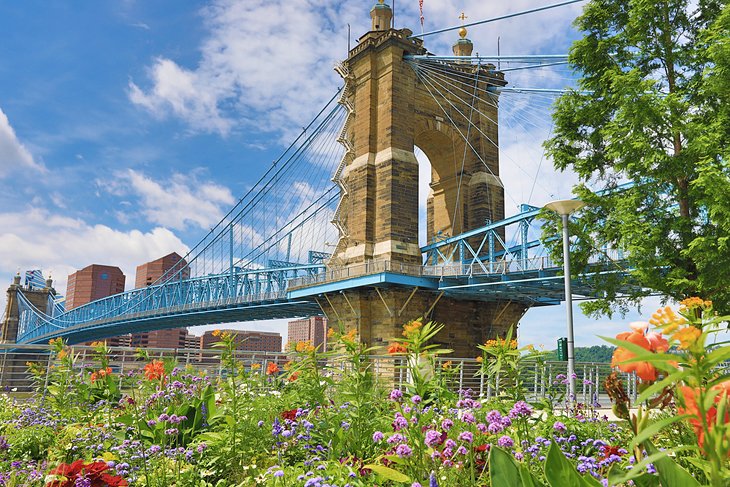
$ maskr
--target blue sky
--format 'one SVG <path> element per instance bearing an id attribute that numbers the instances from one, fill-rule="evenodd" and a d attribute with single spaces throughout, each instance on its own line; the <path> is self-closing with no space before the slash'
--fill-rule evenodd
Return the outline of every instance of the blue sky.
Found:
<path id="1" fill-rule="evenodd" d="M 332 64 L 346 55 L 348 22 L 354 40 L 368 29 L 370 2 L 291 0 L 222 0 L 210 2 L 138 1 L 68 3 L 32 1 L 0 3 L 0 179 L 0 281 L 9 283 L 16 270 L 39 268 L 52 275 L 60 292 L 65 292 L 66 275 L 93 262 L 121 266 L 132 286 L 135 266 L 173 251 L 182 253 L 194 245 L 262 173 L 340 84 Z M 502 132 L 502 175 L 509 195 L 507 213 L 514 213 L 517 201 L 541 205 L 552 199 L 570 197 L 572 174 L 557 174 L 543 157 L 540 141 L 548 135 L 550 124 L 546 107 L 534 110 L 534 124 L 508 124 Z M 499 37 L 502 54 L 564 54 L 577 35 L 570 26 L 581 6 L 575 5 L 470 29 L 476 52 L 493 55 Z M 424 5 L 425 31 L 455 25 L 462 10 L 474 21 L 542 5 L 548 2 L 528 0 L 505 3 L 468 0 L 425 0 Z M 521 340 L 553 347 L 556 338 L 564 334 L 563 307 L 532 309 L 521 323 Z M 615 334 L 639 315 L 615 320 L 590 320 L 576 313 L 577 344 L 597 344 L 596 334 Z M 419 31 L 418 1 L 396 1 L 396 26 Z M 453 32 L 426 38 L 430 52 L 448 55 L 457 35 Z M 282 322 L 249 324 L 244 327 L 285 332 Z M 534 80 L 535 85 L 569 83 L 558 74 Z M 658 303 L 647 302 L 647 313 Z"/>

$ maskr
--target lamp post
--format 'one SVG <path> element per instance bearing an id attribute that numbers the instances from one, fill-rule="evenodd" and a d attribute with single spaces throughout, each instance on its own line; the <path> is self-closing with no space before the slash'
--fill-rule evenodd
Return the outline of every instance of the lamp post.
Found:
<path id="1" fill-rule="evenodd" d="M 569 397 L 570 401 L 574 401 L 576 397 L 574 341 L 574 334 L 572 304 L 572 299 L 570 263 L 568 216 L 585 205 L 583 201 L 572 199 L 574 200 L 561 200 L 550 202 L 543 207 L 561 215 L 562 223 L 564 280 L 566 313 L 567 323 L 567 345 L 568 365 Z"/>

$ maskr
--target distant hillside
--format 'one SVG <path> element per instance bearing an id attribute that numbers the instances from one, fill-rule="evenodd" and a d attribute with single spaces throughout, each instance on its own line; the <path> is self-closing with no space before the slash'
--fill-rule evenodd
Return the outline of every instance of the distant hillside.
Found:
<path id="1" fill-rule="evenodd" d="M 595 345 L 597 346 L 585 347 L 575 347 L 575 358 L 577 362 L 603 362 L 607 363 L 610 362 L 615 348 L 607 345 Z M 557 360 L 557 350 L 553 350 L 547 353 L 547 360 Z"/>

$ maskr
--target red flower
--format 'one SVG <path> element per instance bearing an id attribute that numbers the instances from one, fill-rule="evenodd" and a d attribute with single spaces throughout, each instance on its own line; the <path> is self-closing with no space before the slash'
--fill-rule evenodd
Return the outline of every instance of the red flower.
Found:
<path id="1" fill-rule="evenodd" d="M 406 353 L 407 349 L 405 345 L 400 343 L 393 343 L 388 347 L 387 351 L 389 354 L 393 354 Z"/>
<path id="2" fill-rule="evenodd" d="M 297 409 L 293 409 L 291 410 L 284 411 L 281 413 L 281 417 L 286 420 L 287 419 L 293 421 L 296 419 L 296 414 L 298 410 Z"/>
<path id="3" fill-rule="evenodd" d="M 273 362 L 269 362 L 267 366 L 266 373 L 268 375 L 277 374 L 280 370 L 277 364 Z"/>
<path id="4" fill-rule="evenodd" d="M 45 487 L 74 487 L 77 480 L 85 478 L 89 480 L 92 487 L 126 487 L 128 484 L 126 480 L 120 476 L 114 476 L 104 473 L 109 467 L 105 462 L 99 461 L 86 464 L 80 459 L 70 464 L 61 463 L 57 468 L 51 470 L 50 475 L 57 476 L 58 478 L 47 483 Z"/>
<path id="5" fill-rule="evenodd" d="M 144 373 L 146 378 L 151 381 L 160 379 L 165 376 L 165 371 L 163 362 L 156 359 L 144 366 Z"/>
<path id="6" fill-rule="evenodd" d="M 622 448 L 618 446 L 604 445 L 601 448 L 603 456 L 600 460 L 606 460 L 612 455 L 622 456 L 622 454 L 619 450 Z"/>

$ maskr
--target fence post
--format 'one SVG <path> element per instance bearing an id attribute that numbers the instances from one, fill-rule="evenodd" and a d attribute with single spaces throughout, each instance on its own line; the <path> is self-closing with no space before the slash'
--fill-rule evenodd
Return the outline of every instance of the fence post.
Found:
<path id="1" fill-rule="evenodd" d="M 462 359 L 461 364 L 459 378 L 459 390 L 463 390 L 463 383 L 464 367 L 465 365 L 463 360 Z"/>

